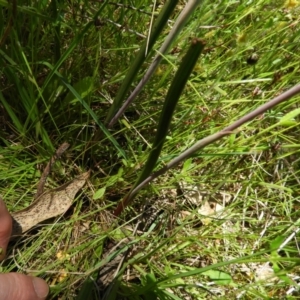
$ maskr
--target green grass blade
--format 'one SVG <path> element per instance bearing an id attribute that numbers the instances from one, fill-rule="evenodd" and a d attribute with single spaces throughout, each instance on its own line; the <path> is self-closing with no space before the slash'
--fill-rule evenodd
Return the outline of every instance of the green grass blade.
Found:
<path id="1" fill-rule="evenodd" d="M 84 36 L 87 32 L 94 24 L 94 20 L 88 23 L 79 34 L 75 37 L 67 50 L 62 54 L 60 58 L 54 66 L 53 68 L 45 80 L 44 84 L 42 89 L 44 90 L 50 82 L 53 76 L 58 69 L 69 56 L 77 46 L 83 38 Z M 94 16 L 95 20 L 100 14 L 105 7 L 108 1 L 109 0 L 106 0 L 99 9 Z"/>
<path id="2" fill-rule="evenodd" d="M 59 61 L 61 54 L 61 50 L 60 52 L 61 47 L 60 42 L 61 38 L 60 33 L 61 28 L 59 20 L 59 16 L 61 12 L 60 12 L 58 7 L 57 6 L 57 2 L 55 1 L 51 1 L 50 5 L 50 9 L 51 7 L 53 17 L 55 20 L 53 27 L 54 43 L 54 54 L 55 62 Z"/>
<path id="3" fill-rule="evenodd" d="M 124 100 L 127 93 L 130 88 L 133 81 L 137 75 L 139 70 L 153 46 L 156 41 L 159 37 L 161 32 L 166 24 L 178 1 L 179 0 L 169 0 L 164 6 L 161 11 L 157 19 L 154 24 L 152 32 L 150 36 L 149 41 L 145 41 L 141 48 L 136 58 L 132 64 L 131 64 L 126 76 L 121 86 L 118 91 L 117 95 L 109 111 L 106 119 L 106 123 L 110 122 L 110 121 L 116 112 L 120 107 L 123 100 Z"/>
<path id="4" fill-rule="evenodd" d="M 168 91 L 160 117 L 156 136 L 154 140 L 152 150 L 149 156 L 142 172 L 135 184 L 134 187 L 138 186 L 141 182 L 149 176 L 154 168 L 158 159 L 166 137 L 171 121 L 174 111 L 179 99 L 182 92 L 190 75 L 193 70 L 196 63 L 201 53 L 204 48 L 205 44 L 202 40 L 194 38 L 189 49 L 183 59 L 179 67 Z M 132 201 L 134 196 L 130 198 L 130 192 L 118 206 L 115 211 L 115 215 L 119 215 L 123 209 L 127 206 L 130 201 Z"/>
<path id="5" fill-rule="evenodd" d="M 188 51 L 182 61 L 180 66 L 170 87 L 166 97 L 159 121 L 157 132 L 155 139 L 153 143 L 153 147 L 142 173 L 140 177 L 135 186 L 136 186 L 149 176 L 152 171 L 153 170 L 158 159 L 166 137 L 167 135 L 173 114 L 179 99 L 188 79 L 205 45 L 203 41 L 198 39 L 194 39 Z"/>
<path id="6" fill-rule="evenodd" d="M 176 166 L 182 161 L 188 158 L 199 150 L 212 143 L 226 136 L 233 134 L 235 129 L 241 126 L 247 122 L 262 114 L 266 111 L 274 107 L 280 103 L 287 100 L 296 95 L 300 93 L 300 83 L 292 88 L 252 111 L 225 128 L 217 132 L 202 139 L 194 144 L 194 145 L 183 152 L 178 156 L 172 160 L 165 166 L 150 175 L 132 190 L 130 196 L 127 195 L 128 201 L 135 196 L 138 191 L 144 186 L 156 178 L 160 176 Z M 256 137 L 259 135 L 257 133 Z M 272 126 L 275 127 L 275 125 Z"/>
<path id="7" fill-rule="evenodd" d="M 21 47 L 18 47 L 18 51 L 16 51 L 16 56 L 22 67 L 26 66 L 28 68 L 18 68 L 18 64 L 14 60 L 4 53 L 5 52 L 0 51 L 0 54 L 2 54 L 2 60 L 0 60 L 1 65 L 5 66 L 4 71 L 5 75 L 9 78 L 10 82 L 13 82 L 18 92 L 18 96 L 22 107 L 27 113 L 27 117 L 22 126 L 19 124 L 23 123 L 19 120 L 17 120 L 17 114 L 12 115 L 12 103 L 6 102 L 7 105 L 6 108 L 10 115 L 13 121 L 16 128 L 18 128 L 21 135 L 25 136 L 28 131 L 33 127 L 35 128 L 35 135 L 41 137 L 44 143 L 49 146 L 52 150 L 54 149 L 50 138 L 43 126 L 39 118 L 39 111 L 37 107 L 37 99 L 32 91 L 32 83 L 33 81 L 39 93 L 41 93 L 32 75 L 32 72 L 25 55 Z M 22 82 L 18 73 L 18 70 L 24 76 L 25 80 L 28 85 L 24 85 L 24 81 Z M 6 60 L 9 64 L 8 66 Z M 10 106 L 10 109 L 7 108 Z"/>
<path id="8" fill-rule="evenodd" d="M 188 20 L 190 16 L 201 2 L 201 0 L 189 0 L 185 7 L 177 19 L 175 23 L 160 49 L 143 77 L 120 109 L 110 122 L 109 127 L 113 125 L 117 120 L 124 112 L 128 106 L 132 103 L 150 79 L 159 65 L 164 55 L 168 50 L 172 44 L 172 43 L 177 37 Z"/>
<path id="9" fill-rule="evenodd" d="M 88 112 L 102 131 L 103 131 L 106 136 L 112 143 L 120 154 L 124 159 L 128 159 L 124 151 L 119 144 L 113 137 L 106 128 L 100 121 L 96 115 L 86 102 L 85 102 L 75 89 L 70 85 L 64 77 L 56 71 L 55 73 L 60 79 L 63 83 Z M 43 63 L 51 69 L 51 65 L 45 62 Z"/>
<path id="10" fill-rule="evenodd" d="M 92 297 L 95 292 L 94 293 L 95 287 L 95 282 L 89 278 L 83 283 L 83 284 L 78 295 L 77 294 L 76 300 L 79 300 L 92 299 Z"/>
<path id="11" fill-rule="evenodd" d="M 5 109 L 9 115 L 14 125 L 20 133 L 23 129 L 23 126 L 19 120 L 11 107 L 7 102 L 3 96 L 2 92 L 0 90 L 0 100 Z"/>

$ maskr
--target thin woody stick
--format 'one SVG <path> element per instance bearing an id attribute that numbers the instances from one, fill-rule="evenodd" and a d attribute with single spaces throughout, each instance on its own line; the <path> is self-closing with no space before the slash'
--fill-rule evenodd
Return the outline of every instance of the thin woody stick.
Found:
<path id="1" fill-rule="evenodd" d="M 42 195 L 43 193 L 45 183 L 48 176 L 51 171 L 51 169 L 56 160 L 60 158 L 63 153 L 69 148 L 70 144 L 64 142 L 56 151 L 54 155 L 51 158 L 43 172 L 39 182 L 38 184 L 37 191 L 34 197 L 34 199 L 36 199 Z"/>
<path id="2" fill-rule="evenodd" d="M 276 97 L 252 111 L 218 132 L 204 138 L 197 142 L 191 147 L 186 150 L 177 157 L 172 160 L 166 165 L 157 171 L 156 171 L 149 176 L 142 182 L 128 193 L 118 205 L 114 212 L 114 216 L 119 216 L 123 211 L 125 207 L 129 205 L 139 191 L 145 186 L 156 178 L 165 173 L 170 169 L 175 167 L 182 161 L 186 159 L 199 150 L 216 141 L 235 132 L 234 130 L 238 128 L 247 122 L 252 120 L 262 114 L 266 111 L 283 102 L 300 93 L 300 83 Z"/>

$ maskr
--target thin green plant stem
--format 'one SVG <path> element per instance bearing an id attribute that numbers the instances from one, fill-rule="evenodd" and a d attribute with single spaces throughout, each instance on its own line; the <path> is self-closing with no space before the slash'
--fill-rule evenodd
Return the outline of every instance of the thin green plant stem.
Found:
<path id="1" fill-rule="evenodd" d="M 192 40 L 191 46 L 185 55 L 179 67 L 168 91 L 163 107 L 160 117 L 159 122 L 157 129 L 157 133 L 154 140 L 152 149 L 146 163 L 140 176 L 136 182 L 133 188 L 137 186 L 150 175 L 155 166 L 161 152 L 165 139 L 167 135 L 173 114 L 179 99 L 189 77 L 200 55 L 204 48 L 205 44 L 202 40 L 196 38 Z M 127 196 L 126 196 L 116 209 L 115 215 L 119 215 L 124 208 L 128 205 Z"/>
<path id="2" fill-rule="evenodd" d="M 143 77 L 134 90 L 128 98 L 123 105 L 115 115 L 110 122 L 108 126 L 109 128 L 113 126 L 118 119 L 124 112 L 128 106 L 132 103 L 149 80 L 157 68 L 161 61 L 164 55 L 168 50 L 173 42 L 181 31 L 191 15 L 199 4 L 200 4 L 201 0 L 190 0 L 186 5 L 177 19 L 175 23 L 163 44 L 159 50 L 157 55 L 156 55 L 147 71 Z"/>
<path id="3" fill-rule="evenodd" d="M 115 123 L 110 122 L 112 118 L 121 105 L 121 104 L 130 88 L 133 81 L 136 77 L 139 70 L 149 54 L 154 44 L 160 36 L 160 34 L 165 26 L 178 1 L 179 0 L 169 0 L 163 7 L 156 20 L 154 23 L 152 31 L 149 38 L 144 43 L 141 47 L 134 61 L 133 61 L 121 86 L 119 89 L 115 99 L 109 111 L 105 122 L 109 128 Z"/>
<path id="4" fill-rule="evenodd" d="M 0 92 L 0 101 L 9 115 L 14 125 L 19 132 L 22 132 L 23 130 L 23 126 L 17 117 L 14 111 L 7 101 L 6 100 L 3 95 L 1 91 Z"/>
<path id="5" fill-rule="evenodd" d="M 22 5 L 18 4 L 17 7 L 18 12 L 19 12 L 30 15 L 31 16 L 42 18 L 44 20 L 49 21 L 53 21 L 53 19 L 46 14 L 44 15 L 40 13 L 35 9 L 27 5 Z M 11 5 L 12 7 L 18 1 L 11 1 L 9 2 L 4 0 L 0 0 L 0 5 L 1 7 L 10 8 Z M 15 2 L 15 3 L 11 3 L 11 2 Z"/>
<path id="6" fill-rule="evenodd" d="M 94 21 L 100 14 L 105 7 L 108 2 L 108 0 L 106 0 L 101 6 L 94 16 L 94 20 L 89 22 L 83 29 L 73 40 L 69 47 L 61 56 L 59 60 L 58 60 L 49 74 L 46 78 L 42 88 L 44 90 L 50 82 L 55 73 L 59 68 L 65 61 L 77 46 L 80 42 L 89 29 L 94 25 Z"/>
<path id="7" fill-rule="evenodd" d="M 81 104 L 86 110 L 94 120 L 96 123 L 106 136 L 112 143 L 115 147 L 120 155 L 125 159 L 127 159 L 126 153 L 124 151 L 119 144 L 106 128 L 100 121 L 94 112 L 89 106 L 82 98 L 72 86 L 72 85 L 68 83 L 67 79 L 65 79 L 58 71 L 54 71 L 56 75 L 61 81 L 69 90 Z M 52 66 L 46 62 L 43 63 L 49 68 L 52 69 Z"/>
<path id="8" fill-rule="evenodd" d="M 20 127 L 21 122 L 16 120 L 16 116 L 14 113 L 14 118 L 12 119 L 14 122 L 16 127 L 20 129 L 21 136 L 24 137 L 26 136 L 26 130 L 29 130 L 29 127 L 35 126 L 36 131 L 36 135 L 40 136 L 46 145 L 53 149 L 53 146 L 51 140 L 45 129 L 42 125 L 39 119 L 39 112 L 36 105 L 37 101 L 30 92 L 30 90 L 25 88 L 23 83 L 20 79 L 16 72 L 16 68 L 15 68 L 18 64 L 16 63 L 6 55 L 2 57 L 10 63 L 5 69 L 5 73 L 8 78 L 12 81 L 17 88 L 19 95 L 25 110 L 28 114 L 26 119 L 21 128 Z M 24 65 L 28 68 L 20 70 L 26 79 L 26 80 L 34 82 L 36 87 L 39 92 L 39 96 L 42 96 L 37 84 L 33 78 L 32 70 L 20 44 L 21 43 L 17 43 L 18 49 L 17 53 L 22 62 L 21 66 Z M 18 36 L 16 32 L 12 31 L 15 36 L 15 41 L 18 41 Z M 3 52 L 0 50 L 1 54 Z M 4 59 L 2 63 L 4 64 Z M 4 97 L 2 101 L 3 103 Z"/>
<path id="9" fill-rule="evenodd" d="M 60 33 L 60 25 L 59 16 L 60 12 L 57 6 L 57 4 L 55 0 L 53 1 L 51 1 L 51 6 L 53 18 L 55 19 L 55 23 L 53 26 L 54 44 L 54 58 L 55 64 L 58 60 L 59 61 L 61 54 L 60 47 L 61 49 L 60 40 L 61 40 Z"/>
<path id="10" fill-rule="evenodd" d="M 200 268 L 194 268 L 193 270 L 184 272 L 180 272 L 176 274 L 164 277 L 155 281 L 150 285 L 140 288 L 138 291 L 139 294 L 143 294 L 148 291 L 155 288 L 165 286 L 171 284 L 171 286 L 175 284 L 173 280 L 180 278 L 183 278 L 192 276 L 199 275 L 209 270 L 218 269 L 222 267 L 234 264 L 239 264 L 247 262 L 251 262 L 255 260 L 254 258 L 264 254 L 269 253 L 270 249 L 266 249 L 243 257 L 239 257 L 231 260 L 227 260 Z M 127 266 L 133 263 L 135 263 L 140 259 L 140 255 L 138 254 L 126 263 L 122 268 L 118 275 L 119 277 L 123 273 L 126 267 Z M 257 259 L 257 261 L 262 262 L 268 261 L 268 259 Z M 145 259 L 142 256 L 141 259 Z M 300 261 L 297 258 L 296 261 Z"/>
<path id="11" fill-rule="evenodd" d="M 6 28 L 3 35 L 0 40 L 0 46 L 1 48 L 4 44 L 11 31 L 15 20 L 17 16 L 17 2 L 18 1 L 14 0 L 12 2 L 11 10 L 11 14 L 9 18 L 8 25 L 7 23 Z"/>
<path id="12" fill-rule="evenodd" d="M 216 133 L 202 139 L 196 143 L 177 157 L 171 161 L 165 166 L 157 171 L 153 173 L 131 191 L 129 195 L 127 195 L 128 199 L 126 203 L 129 203 L 142 188 L 156 178 L 165 173 L 172 168 L 173 168 L 199 150 L 216 141 L 219 140 L 225 136 L 235 133 L 234 130 L 258 116 L 262 114 L 266 111 L 283 102 L 300 93 L 300 84 L 297 85 L 278 96 L 249 113 L 222 130 Z"/>

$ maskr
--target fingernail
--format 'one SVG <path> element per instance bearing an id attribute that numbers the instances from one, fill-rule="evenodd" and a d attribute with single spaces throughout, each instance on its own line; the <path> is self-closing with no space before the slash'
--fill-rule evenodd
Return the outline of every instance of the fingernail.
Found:
<path id="1" fill-rule="evenodd" d="M 37 277 L 33 277 L 32 280 L 34 288 L 35 291 L 37 296 L 42 299 L 45 299 L 47 296 L 49 292 L 49 288 L 46 282 L 43 280 Z"/>

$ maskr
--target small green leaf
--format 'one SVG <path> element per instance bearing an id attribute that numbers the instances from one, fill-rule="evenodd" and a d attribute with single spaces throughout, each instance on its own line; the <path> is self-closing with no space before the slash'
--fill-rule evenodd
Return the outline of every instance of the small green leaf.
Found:
<path id="1" fill-rule="evenodd" d="M 227 96 L 228 95 L 226 91 L 217 86 L 213 86 L 214 90 L 215 90 L 221 94 L 223 96 Z"/>
<path id="2" fill-rule="evenodd" d="M 117 229 L 115 230 L 109 234 L 109 237 L 114 239 L 118 241 L 122 240 L 122 239 L 126 238 L 126 236 L 130 234 L 130 231 L 126 230 Z"/>
<path id="3" fill-rule="evenodd" d="M 281 62 L 283 60 L 281 59 L 277 59 L 273 61 L 272 64 L 275 65 Z"/>
<path id="4" fill-rule="evenodd" d="M 209 270 L 202 273 L 202 274 L 207 276 L 217 284 L 222 285 L 227 285 L 233 282 L 232 277 L 228 274 L 224 272 L 217 270 Z"/>
<path id="5" fill-rule="evenodd" d="M 75 89 L 82 99 L 84 99 L 87 95 L 91 93 L 93 88 L 93 77 L 85 77 L 80 81 L 76 83 L 73 87 Z M 76 98 L 72 92 L 70 90 L 65 99 L 66 102 L 70 103 L 75 100 L 76 100 Z"/>
<path id="6" fill-rule="evenodd" d="M 94 292 L 95 287 L 94 285 L 94 281 L 89 278 L 87 279 L 86 279 L 84 283 L 83 283 L 79 293 L 77 297 L 76 296 L 76 300 L 92 299 L 91 298 Z"/>
<path id="7" fill-rule="evenodd" d="M 119 182 L 123 181 L 123 177 L 122 176 L 124 172 L 124 169 L 123 168 L 119 168 L 118 173 L 109 177 L 107 181 L 105 183 L 106 187 L 107 187 L 111 186 L 117 182 Z"/>
<path id="8" fill-rule="evenodd" d="M 156 283 L 157 280 L 156 279 L 154 274 L 152 273 L 147 273 L 145 277 L 146 281 L 148 284 L 152 284 Z"/>
<path id="9" fill-rule="evenodd" d="M 121 119 L 121 122 L 125 125 L 127 129 L 131 129 L 131 127 L 129 123 L 124 119 Z"/>
<path id="10" fill-rule="evenodd" d="M 188 159 L 184 162 L 182 171 L 183 173 L 189 170 L 191 166 L 192 162 L 192 158 L 191 158 L 189 159 Z"/>
<path id="11" fill-rule="evenodd" d="M 229 143 L 230 147 L 236 147 L 236 143 L 235 142 L 236 138 L 236 134 L 231 134 L 229 137 Z"/>
<path id="12" fill-rule="evenodd" d="M 282 121 L 281 120 L 280 125 L 285 127 L 289 127 L 294 126 L 298 124 L 297 122 L 292 120 L 287 120 L 289 121 L 284 121 L 286 122 Z"/>
<path id="13" fill-rule="evenodd" d="M 106 189 L 105 187 L 102 188 L 96 191 L 94 195 L 93 196 L 93 200 L 96 200 L 102 198 L 105 193 Z"/>
<path id="14" fill-rule="evenodd" d="M 280 119 L 279 124 L 283 126 L 289 126 L 296 125 L 297 123 L 294 118 L 300 114 L 300 108 L 298 108 L 286 114 Z"/>
<path id="15" fill-rule="evenodd" d="M 281 235 L 278 235 L 275 239 L 270 242 L 271 255 L 275 255 L 276 258 L 277 256 L 277 250 L 281 245 L 284 241 L 285 237 Z"/>

